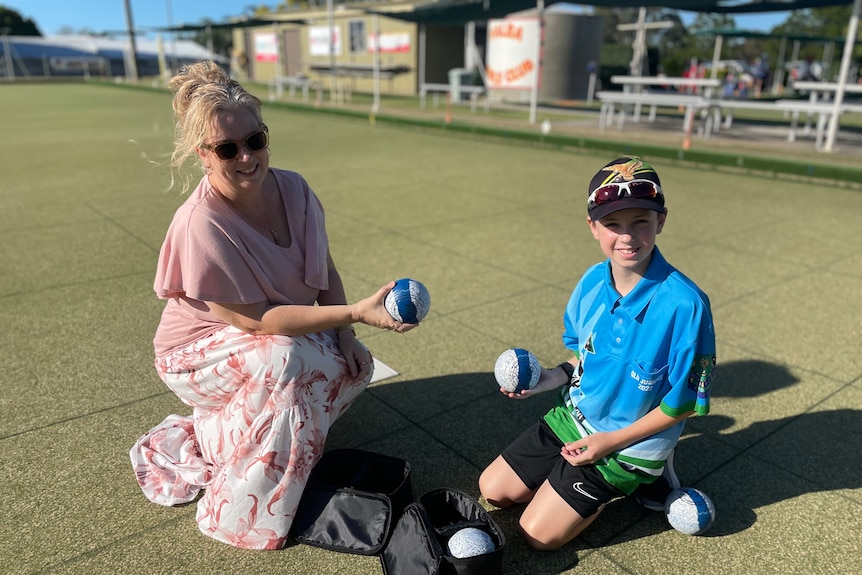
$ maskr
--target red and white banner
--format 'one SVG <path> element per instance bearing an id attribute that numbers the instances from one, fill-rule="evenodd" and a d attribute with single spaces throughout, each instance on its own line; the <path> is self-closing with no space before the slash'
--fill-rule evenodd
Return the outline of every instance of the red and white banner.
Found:
<path id="1" fill-rule="evenodd" d="M 373 53 L 379 48 L 380 53 L 405 53 L 410 51 L 410 37 L 409 33 L 386 33 L 380 35 L 379 44 L 376 36 L 372 34 L 368 36 L 368 52 Z"/>
<path id="2" fill-rule="evenodd" d="M 531 90 L 538 81 L 538 64 L 537 59 L 540 30 L 538 18 L 508 18 L 488 21 L 486 71 L 488 88 L 497 89 Z"/>
<path id="3" fill-rule="evenodd" d="M 255 61 L 260 62 L 276 62 L 278 59 L 278 52 L 277 39 L 275 33 L 255 33 L 254 37 Z"/>
<path id="4" fill-rule="evenodd" d="M 333 47 L 333 52 L 335 56 L 341 56 L 341 37 L 340 28 L 336 26 L 331 28 L 327 26 L 308 27 L 309 49 L 310 56 L 330 56 L 330 40 Z"/>

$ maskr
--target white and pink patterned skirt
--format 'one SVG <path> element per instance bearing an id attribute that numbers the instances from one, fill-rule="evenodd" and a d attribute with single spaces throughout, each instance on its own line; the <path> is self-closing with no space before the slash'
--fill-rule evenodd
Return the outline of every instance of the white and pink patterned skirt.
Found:
<path id="1" fill-rule="evenodd" d="M 193 501 L 202 488 L 205 492 L 197 504 L 197 522 L 202 533 L 233 546 L 254 549 L 277 549 L 284 546 L 310 470 L 322 455 L 329 428 L 368 385 L 371 375 L 358 380 L 351 377 L 332 330 L 298 337 L 278 336 L 253 336 L 229 326 L 175 352 L 156 359 L 155 366 L 162 380 L 183 402 L 193 408 L 192 416 L 171 415 L 137 441 L 130 453 L 137 480 L 148 500 L 168 507 Z"/>

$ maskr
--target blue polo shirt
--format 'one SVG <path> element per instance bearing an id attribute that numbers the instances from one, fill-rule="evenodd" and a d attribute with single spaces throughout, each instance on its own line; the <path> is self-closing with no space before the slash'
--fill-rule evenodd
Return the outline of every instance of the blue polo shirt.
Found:
<path id="1" fill-rule="evenodd" d="M 563 343 L 579 358 L 579 381 L 562 389 L 559 405 L 544 418 L 563 442 L 573 441 L 588 433 L 618 430 L 633 423 L 658 406 L 671 418 L 692 411 L 700 415 L 708 414 L 712 375 L 715 363 L 715 336 L 708 297 L 689 279 L 669 264 L 656 246 L 646 273 L 631 292 L 623 298 L 613 287 L 610 264 L 607 260 L 590 268 L 578 282 L 565 311 Z M 677 443 L 685 424 L 681 423 L 625 448 L 598 466 L 607 480 L 627 492 L 661 474 L 665 461 Z"/>

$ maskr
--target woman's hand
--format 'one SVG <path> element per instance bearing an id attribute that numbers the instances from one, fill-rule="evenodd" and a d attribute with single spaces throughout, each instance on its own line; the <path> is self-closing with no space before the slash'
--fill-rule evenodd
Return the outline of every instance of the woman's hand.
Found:
<path id="1" fill-rule="evenodd" d="M 341 329 L 337 331 L 339 347 L 347 363 L 348 369 L 351 376 L 356 379 L 363 379 L 369 375 L 373 367 L 373 358 L 369 350 L 357 340 L 352 329 Z"/>
<path id="2" fill-rule="evenodd" d="M 391 281 L 380 289 L 373 295 L 357 302 L 353 306 L 355 320 L 371 326 L 398 332 L 404 333 L 416 327 L 419 324 L 409 324 L 397 321 L 389 314 L 384 305 L 384 300 L 389 291 L 395 286 L 395 281 Z"/>

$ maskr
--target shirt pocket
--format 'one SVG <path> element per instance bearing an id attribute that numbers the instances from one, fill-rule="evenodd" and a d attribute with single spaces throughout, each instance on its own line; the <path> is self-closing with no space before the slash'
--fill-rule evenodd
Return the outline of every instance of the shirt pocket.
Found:
<path id="1" fill-rule="evenodd" d="M 660 390 L 665 386 L 668 372 L 668 366 L 660 363 L 634 359 L 630 365 L 630 378 L 636 382 L 639 390 L 644 393 L 653 394 Z"/>

